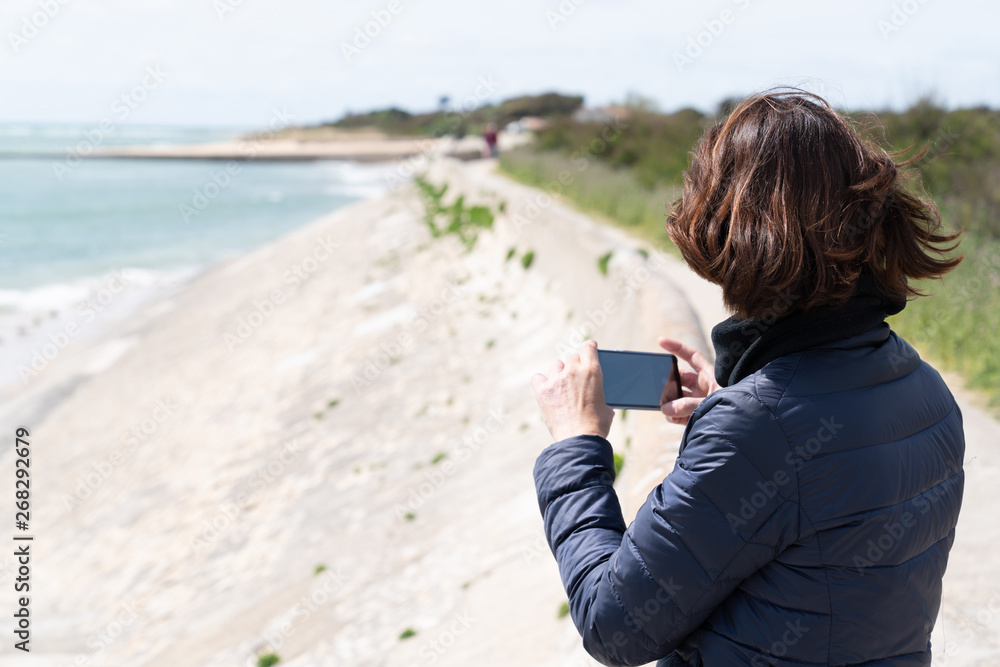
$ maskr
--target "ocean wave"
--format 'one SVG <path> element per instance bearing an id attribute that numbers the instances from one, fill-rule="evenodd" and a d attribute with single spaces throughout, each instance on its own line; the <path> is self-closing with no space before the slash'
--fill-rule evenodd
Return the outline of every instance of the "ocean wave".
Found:
<path id="1" fill-rule="evenodd" d="M 133 267 L 126 267 L 119 270 L 107 272 L 99 276 L 92 276 L 20 290 L 16 289 L 0 289 L 0 312 L 9 314 L 20 313 L 60 312 L 97 298 L 103 291 L 121 292 L 156 289 L 182 283 L 192 277 L 200 270 L 196 267 L 183 267 L 167 270 L 161 270 Z"/>

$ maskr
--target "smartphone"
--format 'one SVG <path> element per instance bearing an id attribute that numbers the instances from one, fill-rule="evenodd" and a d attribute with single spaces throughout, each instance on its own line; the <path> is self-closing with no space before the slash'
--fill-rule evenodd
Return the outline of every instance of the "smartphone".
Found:
<path id="1" fill-rule="evenodd" d="M 605 401 L 612 408 L 658 410 L 663 403 L 682 397 L 682 392 L 676 356 L 671 354 L 597 349 L 598 359 L 602 370 Z"/>

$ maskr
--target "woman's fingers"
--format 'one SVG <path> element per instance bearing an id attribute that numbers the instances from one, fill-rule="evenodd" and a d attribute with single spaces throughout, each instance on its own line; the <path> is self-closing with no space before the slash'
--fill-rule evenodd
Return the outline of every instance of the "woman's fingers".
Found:
<path id="1" fill-rule="evenodd" d="M 599 362 L 597 352 L 598 347 L 597 342 L 593 340 L 589 340 L 582 345 L 579 357 L 582 362 L 587 366 L 599 366 Z"/>
<path id="2" fill-rule="evenodd" d="M 692 414 L 705 398 L 703 397 L 686 397 L 665 403 L 659 407 L 661 411 L 667 418 L 685 418 Z"/>
<path id="3" fill-rule="evenodd" d="M 540 392 L 542 385 L 547 381 L 547 377 L 541 373 L 535 373 L 531 378 L 531 386 L 533 390 L 536 395 Z"/>
<path id="4" fill-rule="evenodd" d="M 711 370 L 713 366 L 702 354 L 692 347 L 679 341 L 674 340 L 666 337 L 662 337 L 658 339 L 660 347 L 684 360 L 694 369 L 697 371 Z"/>
<path id="5" fill-rule="evenodd" d="M 531 381 L 543 418 L 551 434 L 557 441 L 573 435 L 594 434 L 606 437 L 615 413 L 604 401 L 600 370 L 596 350 L 596 343 L 591 341 L 582 346 L 579 355 L 574 354 L 568 355 L 565 361 L 556 360 L 550 365 L 548 377 L 536 372 Z"/>
<path id="6" fill-rule="evenodd" d="M 694 390 L 698 388 L 700 380 L 700 374 L 696 372 L 682 370 L 680 373 L 680 379 L 682 387 Z"/>

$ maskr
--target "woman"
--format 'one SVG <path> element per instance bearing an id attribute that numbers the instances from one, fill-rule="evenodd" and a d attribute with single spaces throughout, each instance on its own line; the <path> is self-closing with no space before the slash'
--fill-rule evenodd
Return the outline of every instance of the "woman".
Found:
<path id="1" fill-rule="evenodd" d="M 605 403 L 594 341 L 531 382 L 554 443 L 539 456 L 534 473 L 546 533 L 568 594 L 572 617 L 590 654 L 608 665 L 636 665 L 660 659 L 660 665 L 930 665 L 930 635 L 940 606 L 942 581 L 962 499 L 964 438 L 960 410 L 940 376 L 884 323 L 917 293 L 910 280 L 939 277 L 962 261 L 944 256 L 958 236 L 938 234 L 940 218 L 932 203 L 908 193 L 890 155 L 865 141 L 825 101 L 797 90 L 751 96 L 706 134 L 693 153 L 682 196 L 667 219 L 667 232 L 694 272 L 719 285 L 732 318 L 714 327 L 715 367 L 689 347 L 665 338 L 659 344 L 692 366 L 682 376 L 686 396 L 661 407 L 668 419 L 687 424 L 674 469 L 650 495 L 627 529 L 614 491 L 612 448 L 606 439 L 614 413 Z"/>

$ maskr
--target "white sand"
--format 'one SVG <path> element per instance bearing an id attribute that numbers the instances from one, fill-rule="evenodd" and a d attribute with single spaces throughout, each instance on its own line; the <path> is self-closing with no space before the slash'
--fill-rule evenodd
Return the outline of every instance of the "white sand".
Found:
<path id="1" fill-rule="evenodd" d="M 565 595 L 543 537 L 531 476 L 533 460 L 549 440 L 530 393 L 529 377 L 592 330 L 602 347 L 655 350 L 656 335 L 671 334 L 708 351 L 701 329 L 722 317 L 716 292 L 673 259 L 635 252 L 646 245 L 491 173 L 488 164 L 436 163 L 430 180 L 451 183 L 450 193 L 507 210 L 469 254 L 453 238 L 430 239 L 413 189 L 351 206 L 210 272 L 142 309 L 133 320 L 98 340 L 74 342 L 31 384 L 1 397 L 3 425 L 27 424 L 33 433 L 33 651 L 29 660 L 13 651 L 10 636 L 0 646 L 1 665 L 63 665 L 81 657 L 87 665 L 255 665 L 254 652 L 277 651 L 284 665 L 590 665 L 570 621 L 556 616 Z M 999 664 L 1000 598 L 989 612 L 1000 571 L 991 549 L 1000 542 L 995 516 L 1000 468 L 997 422 L 965 404 L 970 457 L 966 505 L 947 580 L 944 608 L 951 666 Z M 611 439 L 627 458 L 618 488 L 629 516 L 672 466 L 680 431 L 656 413 L 632 413 L 616 422 Z M 12 558 L 0 559 L 2 587 L 10 592 Z M 597 258 L 614 249 L 608 277 L 598 273 Z M 520 256 L 535 251 L 531 269 L 521 269 Z M 993 615 L 980 628 L 974 619 L 982 610 Z M 7 448 L 0 466 L 14 466 Z"/>

